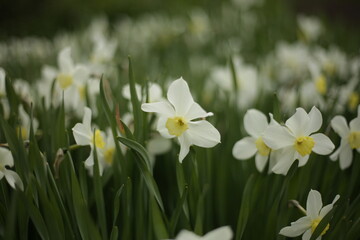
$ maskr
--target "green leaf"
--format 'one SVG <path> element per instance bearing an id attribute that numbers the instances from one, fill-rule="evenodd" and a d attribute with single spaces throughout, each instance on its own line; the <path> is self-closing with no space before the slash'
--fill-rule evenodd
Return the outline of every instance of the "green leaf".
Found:
<path id="1" fill-rule="evenodd" d="M 175 209 L 170 221 L 170 231 L 171 235 L 174 235 L 177 223 L 184 205 L 184 204 L 186 201 L 187 196 L 188 192 L 188 186 L 185 186 L 183 191 L 181 197 L 178 202 Z"/>
<path id="2" fill-rule="evenodd" d="M 134 134 L 137 140 L 141 142 L 143 142 L 143 136 L 141 136 L 143 127 L 143 113 L 141 110 L 140 102 L 137 95 L 136 90 L 136 84 L 133 73 L 131 57 L 129 55 L 128 59 L 129 63 L 129 82 L 131 97 L 131 101 L 133 109 L 134 119 Z"/>
<path id="3" fill-rule="evenodd" d="M 324 230 L 329 223 L 333 216 L 334 212 L 336 208 L 336 206 L 334 206 L 332 210 L 326 215 L 325 215 L 315 229 L 311 236 L 310 240 L 314 240 L 318 238 Z"/>
<path id="4" fill-rule="evenodd" d="M 114 227 L 119 213 L 120 205 L 120 197 L 124 187 L 124 184 L 122 185 L 121 186 L 116 193 L 114 200 L 114 204 L 113 219 L 113 225 Z"/>
<path id="5" fill-rule="evenodd" d="M 154 179 L 150 171 L 150 166 L 148 154 L 144 147 L 140 145 L 140 144 L 132 140 L 126 138 L 120 137 L 118 137 L 118 140 L 125 145 L 130 148 L 135 155 L 135 159 L 137 166 L 138 166 L 147 186 L 152 196 L 153 195 L 154 196 L 158 203 L 163 213 L 164 211 L 165 213 L 163 204 L 159 190 L 155 180 Z"/>
<path id="6" fill-rule="evenodd" d="M 234 239 L 238 240 L 242 239 L 245 228 L 247 224 L 248 219 L 251 206 L 251 201 L 253 189 L 254 182 L 256 177 L 252 174 L 248 180 L 246 184 L 243 192 L 241 205 L 238 218 L 236 232 L 236 238 Z"/>
<path id="7" fill-rule="evenodd" d="M 113 226 L 113 228 L 111 232 L 110 239 L 111 240 L 117 240 L 118 238 L 118 227 L 117 226 Z"/>
<path id="8" fill-rule="evenodd" d="M 161 213 L 158 205 L 155 201 L 153 197 L 150 197 L 151 211 L 152 216 L 153 220 L 153 225 L 156 237 L 156 239 L 168 239 L 169 237 L 165 223 Z"/>
<path id="9" fill-rule="evenodd" d="M 105 207 L 102 189 L 102 180 L 100 176 L 99 162 L 97 153 L 97 149 L 95 145 L 94 144 L 93 154 L 94 162 L 93 171 L 93 175 L 94 191 L 96 203 L 97 212 L 99 220 L 100 227 L 102 234 L 102 238 L 104 239 L 108 239 L 107 227 L 106 218 Z M 95 138 L 95 130 L 94 132 L 94 140 Z"/>

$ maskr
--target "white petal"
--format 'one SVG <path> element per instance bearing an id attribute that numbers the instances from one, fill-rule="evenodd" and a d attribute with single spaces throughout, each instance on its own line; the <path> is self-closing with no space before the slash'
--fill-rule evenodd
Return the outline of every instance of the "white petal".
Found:
<path id="1" fill-rule="evenodd" d="M 322 155 L 327 155 L 331 153 L 334 149 L 335 147 L 331 140 L 325 135 L 321 133 L 318 133 L 310 136 L 315 140 L 315 144 L 312 150 L 316 153 Z"/>
<path id="2" fill-rule="evenodd" d="M 175 112 L 173 107 L 167 102 L 157 102 L 155 103 L 145 103 L 141 105 L 141 109 L 145 112 L 153 112 L 158 113 L 166 117 L 173 117 L 175 116 Z"/>
<path id="3" fill-rule="evenodd" d="M 333 205 L 337 202 L 340 197 L 341 196 L 337 195 L 336 196 L 331 204 L 329 204 L 322 208 L 320 212 L 319 216 L 322 218 L 327 215 L 327 213 L 331 211 L 333 207 Z"/>
<path id="4" fill-rule="evenodd" d="M 292 147 L 288 147 L 281 150 L 278 150 L 278 157 L 279 155 L 278 161 L 274 166 L 272 169 L 272 173 L 273 172 L 276 174 L 281 174 L 286 175 L 290 168 L 293 163 L 294 163 L 295 159 L 294 157 L 295 153 L 295 149 Z"/>
<path id="5" fill-rule="evenodd" d="M 180 146 L 179 161 L 181 164 L 182 162 L 189 152 L 191 144 L 191 143 L 187 136 L 186 131 L 185 133 L 181 135 L 178 139 L 179 139 Z"/>
<path id="6" fill-rule="evenodd" d="M 340 151 L 341 151 L 341 147 L 338 147 L 340 148 L 336 148 L 338 149 L 329 156 L 332 161 L 336 161 L 339 157 Z"/>
<path id="7" fill-rule="evenodd" d="M 317 132 L 321 127 L 323 121 L 321 112 L 314 106 L 311 110 L 308 115 L 310 120 L 309 123 L 307 130 L 305 133 L 305 135 L 309 135 L 314 132 Z"/>
<path id="8" fill-rule="evenodd" d="M 152 83 L 150 87 L 149 88 L 149 102 L 156 102 L 161 100 L 162 96 L 162 91 L 161 87 L 157 84 L 156 83 Z"/>
<path id="9" fill-rule="evenodd" d="M 281 229 L 279 233 L 280 234 L 284 236 L 291 237 L 295 237 L 300 235 L 305 232 L 305 231 L 311 227 L 311 221 L 308 216 L 305 216 L 290 224 L 292 225 Z"/>
<path id="10" fill-rule="evenodd" d="M 308 230 L 303 234 L 302 239 L 303 240 L 310 240 L 312 233 L 310 228 L 309 230 Z M 318 240 L 317 238 L 316 240 Z"/>
<path id="11" fill-rule="evenodd" d="M 176 240 L 199 240 L 202 238 L 193 233 L 187 230 L 182 230 L 177 236 L 175 239 Z"/>
<path id="12" fill-rule="evenodd" d="M 181 116 L 185 116 L 185 115 L 188 111 L 192 105 L 194 101 L 190 92 L 189 87 L 186 81 L 181 78 L 180 78 L 176 80 L 169 86 L 169 88 L 167 93 L 167 97 L 170 102 L 174 107 L 176 112 L 176 115 Z"/>
<path id="13" fill-rule="evenodd" d="M 341 150 L 340 153 L 339 158 L 340 168 L 343 170 L 347 168 L 351 165 L 353 157 L 353 152 L 349 144 L 345 144 Z"/>
<path id="14" fill-rule="evenodd" d="M 246 137 L 236 142 L 233 148 L 232 153 L 235 158 L 241 160 L 247 159 L 253 156 L 254 156 L 257 151 L 257 149 L 255 143 L 256 139 L 252 137 Z"/>
<path id="15" fill-rule="evenodd" d="M 84 84 L 86 80 L 88 80 L 90 73 L 88 69 L 84 66 L 83 66 L 77 65 L 79 66 L 76 66 L 73 73 L 73 77 L 76 83 L 77 82 L 79 84 Z"/>
<path id="16" fill-rule="evenodd" d="M 189 129 L 186 132 L 188 136 L 191 143 L 197 146 L 208 148 L 213 147 L 219 143 L 220 143 L 220 134 L 219 132 L 212 124 L 205 120 L 194 122 L 189 122 L 188 125 Z"/>
<path id="17" fill-rule="evenodd" d="M 86 107 L 85 106 L 84 111 L 83 121 L 82 121 L 84 125 L 90 129 L 91 129 L 91 120 L 92 112 L 90 108 Z"/>
<path id="18" fill-rule="evenodd" d="M 316 219 L 319 215 L 319 213 L 323 205 L 322 202 L 321 194 L 318 191 L 314 190 L 310 190 L 307 200 L 306 209 L 307 214 L 312 220 Z"/>
<path id="19" fill-rule="evenodd" d="M 301 156 L 297 151 L 295 154 L 295 159 L 298 159 L 299 161 L 299 167 L 300 167 L 304 166 L 307 162 L 309 158 L 310 155 Z"/>
<path id="20" fill-rule="evenodd" d="M 58 58 L 58 64 L 61 72 L 68 73 L 70 73 L 72 70 L 74 66 L 73 59 L 72 61 L 71 55 L 71 51 L 70 47 L 66 47 L 68 48 L 65 48 L 59 53 Z"/>
<path id="21" fill-rule="evenodd" d="M 275 150 L 286 147 L 291 146 L 294 144 L 295 140 L 294 136 L 292 136 L 288 129 L 286 127 L 274 125 L 275 126 L 270 126 L 264 131 L 263 135 L 263 139 L 266 145 Z"/>
<path id="22" fill-rule="evenodd" d="M 247 133 L 256 138 L 260 137 L 261 135 L 268 126 L 268 124 L 266 116 L 261 112 L 255 109 L 251 109 L 246 112 L 246 113 L 244 117 L 244 127 Z"/>
<path id="23" fill-rule="evenodd" d="M 205 118 L 212 115 L 212 113 L 208 113 L 197 103 L 193 102 L 188 111 L 185 115 L 185 119 L 190 120 L 188 121 L 195 119 L 201 118 Z"/>
<path id="24" fill-rule="evenodd" d="M 168 118 L 164 117 L 160 117 L 158 120 L 157 125 L 157 130 L 161 135 L 162 136 L 165 138 L 173 138 L 176 136 L 174 135 L 170 135 L 168 129 L 166 127 L 166 123 Z"/>
<path id="25" fill-rule="evenodd" d="M 15 172 L 11 170 L 5 169 L 3 172 L 7 181 L 12 188 L 15 189 L 16 189 L 17 186 L 22 192 L 24 188 L 23 183 L 21 179 L 16 172 Z"/>
<path id="26" fill-rule="evenodd" d="M 147 145 L 147 150 L 148 148 L 149 153 L 156 155 L 162 154 L 167 152 L 170 150 L 171 146 L 171 141 L 168 139 L 164 138 L 160 136 L 157 136 L 151 139 L 150 139 Z"/>
<path id="27" fill-rule="evenodd" d="M 233 233 L 230 227 L 229 226 L 225 226 L 217 229 L 213 230 L 202 237 L 202 239 L 207 240 L 228 240 L 232 239 L 233 235 Z"/>
<path id="28" fill-rule="evenodd" d="M 343 138 L 348 136 L 349 132 L 349 128 L 347 124 L 346 119 L 342 116 L 335 116 L 331 121 L 331 126 L 336 133 Z"/>
<path id="29" fill-rule="evenodd" d="M 310 121 L 310 119 L 308 115 L 304 109 L 302 108 L 297 108 L 296 111 L 296 113 L 287 120 L 285 124 L 294 134 L 296 136 L 302 136 L 308 128 Z"/>
<path id="30" fill-rule="evenodd" d="M 14 162 L 12 154 L 10 150 L 6 148 L 0 147 L 0 165 L 4 167 L 7 166 L 12 167 L 14 166 Z"/>
<path id="31" fill-rule="evenodd" d="M 130 86 L 131 85 L 127 84 L 122 88 L 122 94 L 125 99 L 131 100 L 131 97 Z M 141 86 L 139 84 L 135 84 L 135 88 L 136 94 L 138 99 L 141 100 L 141 94 L 142 96 L 141 91 L 142 93 Z"/>
<path id="32" fill-rule="evenodd" d="M 79 123 L 77 123 L 72 129 L 75 140 L 78 145 L 89 145 L 92 143 L 93 135 L 93 134 L 90 128 L 89 128 L 83 124 Z"/>
<path id="33" fill-rule="evenodd" d="M 356 118 L 351 121 L 350 120 L 349 126 L 350 124 L 350 130 L 353 131 L 360 131 L 360 118 L 358 118 L 360 117 Z"/>
<path id="34" fill-rule="evenodd" d="M 261 172 L 263 171 L 266 165 L 268 158 L 268 156 L 264 156 L 258 153 L 257 153 L 255 157 L 255 164 L 258 171 Z"/>

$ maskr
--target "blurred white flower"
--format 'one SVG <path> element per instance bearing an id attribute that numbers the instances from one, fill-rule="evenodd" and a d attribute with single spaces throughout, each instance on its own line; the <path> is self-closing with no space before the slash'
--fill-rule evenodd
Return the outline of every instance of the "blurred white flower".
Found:
<path id="1" fill-rule="evenodd" d="M 10 186 L 15 190 L 17 186 L 22 192 L 24 188 L 23 183 L 21 179 L 15 171 L 10 170 L 6 168 L 6 166 L 10 167 L 14 167 L 14 162 L 13 157 L 10 150 L 6 149 L 7 148 L 0 147 L 0 180 L 5 176 L 6 179 Z"/>
<path id="2" fill-rule="evenodd" d="M 257 168 L 259 172 L 262 172 L 265 167 L 270 156 L 271 163 L 269 167 L 272 168 L 275 160 L 274 155 L 271 148 L 266 145 L 263 140 L 263 133 L 269 125 L 278 125 L 271 115 L 271 120 L 269 124 L 265 115 L 261 112 L 255 109 L 251 109 L 246 112 L 244 119 L 244 127 L 246 131 L 250 136 L 244 138 L 236 142 L 233 148 L 232 153 L 234 157 L 240 160 L 244 160 L 250 158 L 256 154 L 255 159 L 255 163 Z"/>
<path id="3" fill-rule="evenodd" d="M 331 211 L 336 201 L 341 197 L 337 194 L 332 203 L 327 205 L 323 207 L 321 195 L 318 191 L 314 190 L 310 190 L 307 200 L 306 209 L 306 216 L 302 217 L 295 222 L 291 222 L 291 226 L 285 227 L 280 230 L 279 234 L 289 237 L 295 237 L 299 236 L 303 233 L 302 240 L 310 240 L 311 236 L 322 219 L 325 216 Z M 316 240 L 321 240 L 322 236 L 327 232 L 330 227 L 330 224 L 328 224 L 320 235 Z"/>
<path id="4" fill-rule="evenodd" d="M 162 90 L 160 86 L 156 83 L 149 83 L 148 96 L 148 101 L 149 103 L 154 102 L 156 102 L 164 100 L 163 96 L 162 95 Z M 123 88 L 122 90 L 122 94 L 125 99 L 130 100 L 131 100 L 131 97 L 130 88 L 129 84 L 126 84 Z M 140 101 L 145 102 L 146 99 L 144 99 L 142 93 L 142 89 L 140 85 L 139 84 L 135 84 L 135 89 L 137 97 Z"/>
<path id="5" fill-rule="evenodd" d="M 6 97 L 7 96 L 6 91 L 6 82 L 5 80 L 6 74 L 4 69 L 0 67 L 0 102 L 2 106 L 3 110 L 4 118 L 7 119 L 10 113 L 10 108 L 8 100 Z"/>
<path id="6" fill-rule="evenodd" d="M 159 114 L 159 117 L 157 125 L 157 129 L 164 138 L 172 138 L 177 137 L 180 143 L 180 149 L 179 160 L 181 163 L 188 153 L 191 145 L 194 145 L 207 148 L 213 147 L 220 142 L 220 134 L 216 128 L 207 121 L 202 119 L 212 115 L 212 113 L 208 113 L 199 106 L 193 99 L 186 81 L 181 78 L 174 81 L 170 86 L 167 93 L 168 102 L 164 101 L 152 103 L 144 103 L 141 107 L 144 112 L 154 112 Z M 198 121 L 193 121 L 198 119 Z"/>
<path id="7" fill-rule="evenodd" d="M 301 32 L 305 38 L 305 41 L 316 41 L 321 34 L 323 29 L 323 27 L 320 20 L 317 18 L 308 16 L 300 15 L 299 17 L 298 15 L 297 21 Z"/>
<path id="8" fill-rule="evenodd" d="M 275 174 L 282 174 L 286 175 L 290 167 L 297 158 L 299 161 L 299 166 L 304 166 L 307 162 L 311 153 L 314 152 L 321 155 L 326 155 L 331 153 L 335 147 L 329 138 L 325 135 L 321 133 L 311 134 L 320 130 L 322 123 L 322 116 L 320 111 L 314 106 L 309 113 L 308 115 L 303 108 L 297 108 L 295 114 L 286 121 L 285 126 L 277 125 L 269 126 L 265 131 L 263 135 L 263 139 L 266 145 L 275 150 L 282 150 L 277 163 L 276 163 L 272 170 Z"/>
<path id="9" fill-rule="evenodd" d="M 342 116 L 335 116 L 331 121 L 331 126 L 337 134 L 341 137 L 341 141 L 340 146 L 330 157 L 331 160 L 335 160 L 339 159 L 340 167 L 342 169 L 346 169 L 351 165 L 353 158 L 353 149 L 356 149 L 360 154 L 360 104 L 358 107 L 358 116 L 350 122 L 348 127 L 346 119 Z"/>
<path id="10" fill-rule="evenodd" d="M 115 152 L 115 143 L 112 134 L 110 130 L 107 131 L 107 134 L 97 129 L 93 132 L 91 125 L 91 117 L 92 113 L 90 109 L 86 107 L 83 112 L 85 112 L 82 123 L 77 123 L 72 129 L 75 140 L 77 144 L 83 146 L 90 145 L 91 149 L 89 157 L 86 159 L 85 164 L 86 168 L 90 170 L 90 173 L 92 173 L 94 164 L 94 158 L 93 154 L 94 148 L 95 146 L 96 148 L 100 174 L 101 176 L 105 168 L 111 166 L 113 161 L 113 157 Z"/>
<path id="11" fill-rule="evenodd" d="M 175 239 L 176 240 L 231 240 L 233 236 L 233 233 L 230 227 L 226 226 L 224 226 L 213 230 L 209 232 L 205 235 L 201 237 L 201 236 L 196 235 L 196 234 L 187 230 L 183 230 L 179 233 Z"/>
<path id="12" fill-rule="evenodd" d="M 31 124 L 31 120 L 29 115 L 24 109 L 23 105 L 19 105 L 19 116 L 20 124 L 17 128 L 17 129 L 18 134 L 23 138 L 21 139 L 25 140 L 29 139 L 30 129 Z M 33 126 L 33 130 L 35 134 L 38 128 L 39 124 L 39 123 L 37 119 L 33 118 L 32 120 Z"/>

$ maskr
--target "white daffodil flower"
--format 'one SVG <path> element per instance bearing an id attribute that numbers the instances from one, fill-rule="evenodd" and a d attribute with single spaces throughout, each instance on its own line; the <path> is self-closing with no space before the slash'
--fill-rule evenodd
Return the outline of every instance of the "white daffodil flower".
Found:
<path id="1" fill-rule="evenodd" d="M 2 105 L 3 109 L 3 114 L 5 118 L 9 118 L 8 117 L 10 113 L 10 108 L 8 100 L 6 97 L 7 96 L 6 89 L 6 74 L 4 69 L 0 67 L 0 104 Z"/>
<path id="2" fill-rule="evenodd" d="M 148 92 L 149 90 L 148 97 L 148 101 L 149 103 L 154 102 L 163 101 L 162 92 L 161 86 L 155 83 L 151 83 L 150 82 Z M 131 100 L 131 97 L 130 88 L 129 84 L 127 84 L 123 87 L 122 92 L 122 94 L 125 99 L 130 100 Z M 140 101 L 144 101 L 146 99 L 142 99 L 142 89 L 140 85 L 136 84 L 135 87 L 136 94 L 138 98 Z"/>
<path id="3" fill-rule="evenodd" d="M 10 186 L 15 190 L 17 186 L 22 192 L 24 188 L 23 183 L 21 179 L 15 171 L 10 170 L 5 167 L 7 166 L 12 167 L 14 166 L 14 162 L 13 157 L 10 150 L 6 149 L 7 148 L 0 147 L 0 180 L 5 176 L 6 179 Z"/>
<path id="4" fill-rule="evenodd" d="M 255 159 L 255 163 L 257 168 L 259 172 L 263 171 L 270 156 L 271 167 L 273 166 L 274 160 L 274 155 L 271 149 L 264 142 L 262 137 L 264 132 L 269 125 L 279 125 L 273 118 L 271 114 L 271 120 L 269 124 L 265 115 L 261 112 L 255 109 L 251 109 L 246 112 L 244 119 L 244 127 L 246 131 L 250 136 L 244 138 L 236 142 L 234 146 L 232 151 L 233 155 L 236 159 L 243 160 L 253 157 L 256 153 Z"/>
<path id="5" fill-rule="evenodd" d="M 306 42 L 307 41 L 314 41 L 318 39 L 318 38 L 321 34 L 323 29 L 321 21 L 317 18 L 308 16 L 307 16 L 302 15 L 298 16 L 297 20 L 299 27 L 300 30 L 303 34 Z"/>
<path id="6" fill-rule="evenodd" d="M 26 112 L 24 109 L 23 105 L 19 105 L 19 119 L 21 123 L 21 124 L 17 129 L 18 134 L 20 135 L 23 140 L 25 140 L 29 139 L 30 129 L 31 125 L 31 121 L 30 116 Z M 39 124 L 38 120 L 34 118 L 33 117 L 32 121 L 34 133 L 37 131 Z"/>
<path id="7" fill-rule="evenodd" d="M 331 153 L 335 147 L 329 138 L 325 135 L 321 133 L 311 134 L 319 130 L 322 124 L 322 116 L 320 111 L 314 106 L 309 113 L 308 115 L 303 108 L 297 108 L 295 114 L 286 121 L 285 126 L 276 125 L 268 127 L 263 134 L 263 139 L 266 145 L 275 150 L 281 150 L 281 154 L 279 156 L 278 161 L 273 168 L 272 171 L 277 174 L 282 174 L 286 175 L 290 167 L 297 158 L 299 161 L 299 166 L 304 166 L 307 162 L 312 151 L 323 156 Z"/>
<path id="8" fill-rule="evenodd" d="M 299 236 L 303 233 L 302 240 L 309 240 L 312 234 L 324 216 L 325 216 L 331 211 L 336 201 L 341 197 L 337 194 L 332 203 L 327 205 L 323 207 L 321 195 L 317 190 L 311 190 L 308 195 L 306 209 L 306 216 L 302 217 L 295 222 L 291 222 L 291 226 L 285 227 L 280 230 L 279 234 L 289 237 L 295 237 Z M 321 234 L 316 240 L 321 240 L 322 236 L 327 232 L 330 227 L 329 223 L 325 228 Z"/>
<path id="9" fill-rule="evenodd" d="M 331 122 L 331 126 L 337 134 L 341 137 L 341 141 L 340 146 L 329 158 L 334 161 L 339 159 L 340 167 L 343 170 L 347 168 L 351 165 L 353 157 L 353 149 L 356 149 L 359 154 L 360 152 L 360 104 L 358 107 L 358 116 L 350 122 L 348 127 L 346 119 L 342 116 L 335 116 Z"/>
<path id="10" fill-rule="evenodd" d="M 199 104 L 194 101 L 190 92 L 189 87 L 185 80 L 181 78 L 179 78 L 170 85 L 167 93 L 167 97 L 169 102 L 165 101 L 150 103 L 146 103 L 142 104 L 141 109 L 146 112 L 154 112 L 159 114 L 159 118 L 157 124 L 157 129 L 164 138 L 172 138 L 177 137 L 180 143 L 180 149 L 179 160 L 181 163 L 188 153 L 191 145 L 194 145 L 207 148 L 213 147 L 220 142 L 220 134 L 217 129 L 204 119 L 205 118 L 214 114 L 211 113 L 207 113 Z"/>
<path id="11" fill-rule="evenodd" d="M 231 240 L 233 236 L 233 233 L 230 227 L 228 226 L 225 226 L 215 229 L 203 236 L 202 237 L 197 235 L 194 233 L 187 230 L 183 230 L 179 233 L 175 239 L 176 240 Z"/>
<path id="12" fill-rule="evenodd" d="M 102 175 L 104 168 L 112 165 L 113 158 L 115 151 L 115 144 L 112 136 L 110 131 L 107 132 L 107 134 L 97 129 L 96 129 L 94 133 L 91 127 L 91 117 L 92 113 L 90 109 L 86 107 L 83 112 L 85 112 L 82 123 L 77 123 L 72 129 L 75 140 L 77 144 L 83 146 L 90 145 L 91 149 L 89 157 L 85 160 L 85 165 L 91 172 L 94 165 L 94 158 L 93 153 L 94 147 L 96 147 L 97 155 L 98 160 L 99 164 L 100 175 Z"/>

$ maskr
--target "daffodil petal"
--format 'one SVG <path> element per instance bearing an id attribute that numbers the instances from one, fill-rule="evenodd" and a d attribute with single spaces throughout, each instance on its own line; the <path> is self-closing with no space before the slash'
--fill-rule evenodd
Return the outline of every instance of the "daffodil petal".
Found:
<path id="1" fill-rule="evenodd" d="M 12 154 L 10 150 L 2 147 L 0 147 L 0 165 L 5 167 L 6 166 L 12 167 L 14 166 L 14 162 Z"/>
<path id="2" fill-rule="evenodd" d="M 187 230 L 182 230 L 177 236 L 175 239 L 176 240 L 200 240 L 200 237 L 197 235 Z"/>
<path id="3" fill-rule="evenodd" d="M 351 123 L 349 123 L 351 131 L 360 131 L 360 118 L 358 118 L 360 117 L 356 118 L 349 122 Z"/>
<path id="4" fill-rule="evenodd" d="M 335 116 L 331 121 L 331 126 L 338 135 L 343 138 L 347 136 L 349 133 L 349 128 L 347 124 L 346 119 L 342 116 Z"/>
<path id="5" fill-rule="evenodd" d="M 261 136 L 261 135 L 268 126 L 268 122 L 265 114 L 255 109 L 251 109 L 246 112 L 246 113 L 244 117 L 244 127 L 247 133 L 252 136 L 257 138 Z"/>
<path id="6" fill-rule="evenodd" d="M 295 114 L 288 119 L 285 124 L 294 134 L 296 136 L 301 136 L 305 134 L 306 128 L 307 130 L 310 122 L 309 116 L 303 108 L 297 108 Z"/>
<path id="7" fill-rule="evenodd" d="M 164 138 L 160 136 L 156 136 L 158 137 L 151 138 L 148 143 L 147 146 L 149 153 L 156 155 L 165 153 L 170 150 L 171 146 L 171 141 L 168 139 Z"/>
<path id="8" fill-rule="evenodd" d="M 305 232 L 305 231 L 311 227 L 311 221 L 309 217 L 307 216 L 305 216 L 290 224 L 292 225 L 281 229 L 279 233 L 280 234 L 284 236 L 291 237 L 295 237 L 300 235 Z"/>
<path id="9" fill-rule="evenodd" d="M 91 130 L 91 120 L 92 112 L 90 108 L 86 107 L 84 109 L 83 124 Z"/>
<path id="10" fill-rule="evenodd" d="M 78 83 L 84 83 L 85 85 L 85 81 L 87 81 L 89 77 L 89 71 L 85 66 L 77 65 L 74 70 L 73 75 L 74 80 Z"/>
<path id="11" fill-rule="evenodd" d="M 202 239 L 211 240 L 228 240 L 232 239 L 233 235 L 233 233 L 230 227 L 228 226 L 224 226 L 217 229 L 213 230 L 202 237 Z"/>
<path id="12" fill-rule="evenodd" d="M 294 162 L 295 160 L 294 156 L 295 154 L 295 149 L 291 148 L 293 147 L 288 147 L 278 151 L 280 152 L 278 154 L 279 157 L 277 161 L 277 162 L 272 169 L 272 173 L 273 172 L 277 174 L 281 174 L 286 175 L 289 170 L 291 166 Z"/>
<path id="13" fill-rule="evenodd" d="M 180 149 L 179 158 L 180 163 L 182 163 L 182 162 L 189 152 L 191 144 L 191 142 L 187 136 L 187 134 L 185 133 L 178 137 L 180 145 Z"/>
<path id="14" fill-rule="evenodd" d="M 22 192 L 24 188 L 23 183 L 21 179 L 17 173 L 11 170 L 5 169 L 3 172 L 7 181 L 12 188 L 15 189 L 16 189 L 16 185 Z"/>
<path id="15" fill-rule="evenodd" d="M 184 119 L 190 120 L 188 121 L 195 119 L 201 118 L 205 118 L 209 116 L 209 112 L 208 114 L 198 103 L 193 102 L 184 117 L 186 118 Z"/>
<path id="16" fill-rule="evenodd" d="M 335 147 L 331 140 L 325 135 L 321 133 L 318 133 L 310 136 L 315 140 L 315 144 L 312 150 L 316 153 L 322 155 L 327 155 L 331 153 L 334 149 Z"/>
<path id="17" fill-rule="evenodd" d="M 145 112 L 151 112 L 158 113 L 163 116 L 166 117 L 171 117 L 175 115 L 175 112 L 173 107 L 167 102 L 157 102 L 153 103 L 145 103 L 141 105 L 141 109 Z"/>
<path id="18" fill-rule="evenodd" d="M 59 53 L 58 58 L 58 64 L 61 72 L 70 73 L 72 70 L 74 66 L 73 59 L 72 61 L 71 54 L 71 49 L 72 48 L 69 47 L 65 48 Z"/>
<path id="19" fill-rule="evenodd" d="M 187 83 L 183 78 L 178 78 L 180 79 L 175 80 L 169 87 L 167 94 L 167 97 L 170 102 L 174 107 L 175 109 L 176 115 L 181 116 L 185 116 L 194 102 Z"/>
<path id="20" fill-rule="evenodd" d="M 252 137 L 246 137 L 236 142 L 233 148 L 232 153 L 235 158 L 240 160 L 244 160 L 254 156 L 257 151 L 257 149 L 255 143 L 256 139 L 255 139 Z"/>
<path id="21" fill-rule="evenodd" d="M 319 216 L 322 218 L 327 215 L 327 213 L 331 211 L 333 207 L 333 205 L 337 202 L 340 197 L 339 195 L 336 195 L 332 203 L 327 205 L 321 209 Z"/>
<path id="22" fill-rule="evenodd" d="M 305 232 L 302 237 L 302 240 L 310 240 L 312 233 L 310 228 L 309 230 L 305 231 Z M 320 240 L 318 237 L 316 240 Z"/>
<path id="23" fill-rule="evenodd" d="M 341 150 L 339 156 L 340 169 L 341 168 L 343 170 L 347 168 L 351 165 L 353 157 L 353 152 L 349 144 L 345 144 Z"/>
<path id="24" fill-rule="evenodd" d="M 322 203 L 322 199 L 321 195 L 318 191 L 314 190 L 310 190 L 307 200 L 306 209 L 307 214 L 311 219 L 312 220 L 316 219 L 319 215 L 319 213 L 323 205 Z"/>
<path id="25" fill-rule="evenodd" d="M 77 123 L 72 129 L 75 140 L 78 145 L 89 145 L 92 143 L 93 135 L 92 131 L 82 123 Z"/>
<path id="26" fill-rule="evenodd" d="M 264 156 L 258 153 L 257 153 L 255 157 L 255 164 L 258 171 L 261 172 L 263 171 L 267 163 L 268 157 L 269 156 Z"/>
<path id="27" fill-rule="evenodd" d="M 270 126 L 264 131 L 263 136 L 263 140 L 268 147 L 275 150 L 286 147 L 291 146 L 294 144 L 295 138 L 291 134 L 287 128 L 279 125 L 273 125 L 275 126 Z"/>
<path id="28" fill-rule="evenodd" d="M 219 132 L 212 124 L 205 120 L 194 122 L 189 122 L 188 124 L 189 128 L 186 132 L 186 133 L 193 144 L 197 146 L 208 148 L 213 147 L 219 143 L 220 143 L 220 134 Z"/>
<path id="29" fill-rule="evenodd" d="M 323 121 L 321 112 L 314 106 L 311 110 L 308 115 L 309 117 L 309 124 L 307 129 L 306 130 L 305 135 L 309 135 L 314 132 L 317 132 L 321 127 Z"/>

